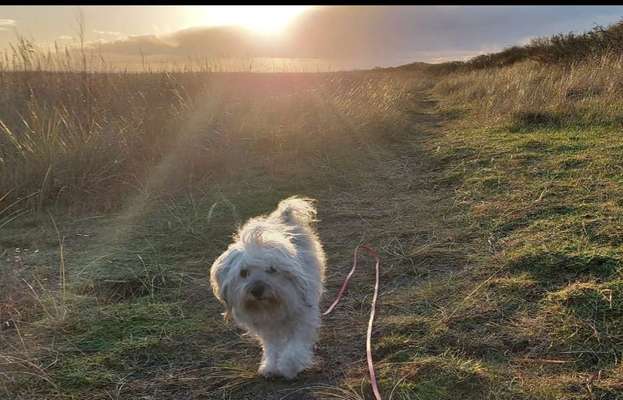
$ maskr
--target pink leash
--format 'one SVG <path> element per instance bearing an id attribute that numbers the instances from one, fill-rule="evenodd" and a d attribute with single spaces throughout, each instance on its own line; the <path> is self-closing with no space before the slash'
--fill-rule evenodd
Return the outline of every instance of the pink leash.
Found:
<path id="1" fill-rule="evenodd" d="M 380 259 L 377 251 L 365 245 L 358 245 L 354 251 L 353 266 L 351 270 L 345 279 L 334 301 L 330 306 L 322 315 L 325 316 L 332 312 L 339 301 L 357 267 L 357 259 L 358 251 L 360 248 L 366 252 L 371 256 L 375 258 L 376 262 L 375 268 L 376 274 L 374 292 L 373 298 L 371 304 L 370 318 L 368 324 L 366 343 L 367 362 L 370 375 L 371 384 L 374 395 L 377 400 L 381 400 L 381 397 L 373 364 L 372 355 L 371 342 L 372 328 L 375 315 L 375 311 L 378 295 L 379 281 Z"/>

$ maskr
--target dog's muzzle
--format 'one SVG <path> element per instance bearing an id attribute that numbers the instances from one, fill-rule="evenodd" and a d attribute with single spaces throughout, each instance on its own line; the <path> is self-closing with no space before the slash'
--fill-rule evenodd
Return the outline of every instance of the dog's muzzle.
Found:
<path id="1" fill-rule="evenodd" d="M 261 281 L 257 281 L 252 284 L 248 290 L 251 295 L 256 299 L 262 299 L 263 296 L 266 291 L 266 285 Z"/>
<path id="2" fill-rule="evenodd" d="M 245 295 L 244 306 L 247 310 L 257 312 L 262 310 L 267 311 L 279 306 L 280 302 L 270 285 L 262 281 L 258 280 L 259 281 L 251 282 L 245 289 Z"/>

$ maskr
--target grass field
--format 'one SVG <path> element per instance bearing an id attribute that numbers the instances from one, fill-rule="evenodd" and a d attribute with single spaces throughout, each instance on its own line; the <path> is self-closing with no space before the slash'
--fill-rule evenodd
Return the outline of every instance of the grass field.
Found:
<path id="1" fill-rule="evenodd" d="M 365 360 L 365 333 L 372 290 L 372 262 L 363 262 L 342 304 L 323 322 L 316 366 L 291 382 L 257 377 L 260 348 L 224 318 L 208 283 L 209 265 L 225 248 L 238 224 L 253 216 L 272 210 L 279 200 L 295 193 L 318 199 L 319 231 L 329 257 L 326 307 L 349 269 L 354 246 L 365 241 L 382 252 L 380 304 L 373 334 L 373 351 L 384 399 L 622 399 L 623 387 L 622 163 L 620 59 L 604 57 L 599 63 L 544 67 L 529 61 L 502 68 L 440 75 L 395 71 L 312 74 L 93 74 L 2 71 L 0 110 L 0 211 L 0 397 L 19 399 L 229 399 L 371 399 Z"/>

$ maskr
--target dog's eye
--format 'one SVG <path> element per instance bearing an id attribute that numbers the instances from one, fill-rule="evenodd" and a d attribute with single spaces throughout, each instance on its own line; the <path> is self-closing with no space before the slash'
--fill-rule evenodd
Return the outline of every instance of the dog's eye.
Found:
<path id="1" fill-rule="evenodd" d="M 268 268 L 267 272 L 271 274 L 277 272 L 276 268 L 272 266 Z"/>
<path id="2" fill-rule="evenodd" d="M 246 278 L 248 275 L 248 271 L 244 269 L 240 271 L 240 275 L 242 278 Z"/>

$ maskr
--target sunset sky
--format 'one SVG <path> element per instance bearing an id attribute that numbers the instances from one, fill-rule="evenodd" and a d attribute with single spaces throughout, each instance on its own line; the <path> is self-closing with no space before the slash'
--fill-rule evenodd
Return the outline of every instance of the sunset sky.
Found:
<path id="1" fill-rule="evenodd" d="M 483 53 L 496 51 L 510 45 L 527 43 L 531 38 L 569 31 L 582 32 L 598 25 L 607 25 L 623 18 L 623 6 L 377 6 L 371 7 L 341 6 L 329 7 L 241 6 L 237 8 L 220 6 L 83 6 L 86 42 L 107 54 L 133 56 L 141 53 L 150 56 L 226 56 L 347 59 L 363 67 L 396 65 L 417 61 L 435 62 L 466 58 Z M 19 32 L 44 47 L 57 43 L 63 45 L 75 44 L 78 36 L 77 6 L 0 6 L 0 48 L 6 48 Z"/>

